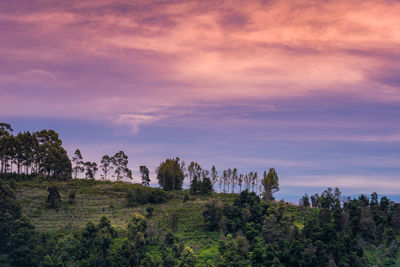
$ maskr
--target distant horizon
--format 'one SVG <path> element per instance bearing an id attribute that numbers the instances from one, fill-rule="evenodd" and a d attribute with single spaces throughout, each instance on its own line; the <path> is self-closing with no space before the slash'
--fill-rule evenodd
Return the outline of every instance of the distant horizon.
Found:
<path id="1" fill-rule="evenodd" d="M 122 149 L 129 157 L 129 165 L 137 179 L 140 164 L 148 166 L 154 183 L 156 165 L 168 158 L 179 157 L 186 162 L 195 161 L 208 170 L 214 164 L 219 171 L 235 167 L 242 173 L 253 171 L 260 173 L 274 167 L 280 178 L 281 189 L 276 195 L 277 199 L 298 199 L 305 193 L 320 193 L 328 187 L 339 187 L 345 195 L 370 194 L 375 191 L 380 195 L 392 196 L 392 200 L 400 202 L 400 16 L 400 3 L 395 1 L 362 0 L 350 1 L 220 1 L 76 1 L 11 1 L 0 5 L 1 44 L 0 56 L 0 120 L 11 124 L 15 131 L 53 129 L 58 132 L 70 157 L 78 147 L 86 160 L 99 162 L 104 154 L 112 155 Z"/>

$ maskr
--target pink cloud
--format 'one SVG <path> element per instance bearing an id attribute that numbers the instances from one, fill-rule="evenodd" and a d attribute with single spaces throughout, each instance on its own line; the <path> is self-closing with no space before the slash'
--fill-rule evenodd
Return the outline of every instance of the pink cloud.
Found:
<path id="1" fill-rule="evenodd" d="M 206 102 L 217 104 L 232 103 L 247 100 L 305 97 L 319 92 L 339 95 L 350 94 L 359 98 L 377 101 L 400 101 L 400 92 L 397 85 L 388 85 L 375 78 L 380 69 L 393 67 L 398 63 L 387 60 L 388 56 L 397 56 L 400 43 L 400 4 L 395 1 L 287 1 L 232 1 L 226 2 L 204 1 L 168 1 L 158 4 L 146 1 L 77 1 L 37 2 L 22 4 L 16 9 L 15 3 L 4 4 L 0 11 L 0 21 L 4 24 L 0 52 L 0 89 L 3 93 L 0 102 L 0 114 L 4 116 L 43 116 L 95 119 L 105 118 L 114 122 L 131 124 L 134 132 L 142 122 L 151 123 L 174 114 L 171 107 L 178 109 L 179 113 L 190 112 L 192 106 L 202 106 Z M 126 114 L 134 114 L 135 118 L 125 119 Z M 14 101 L 15 106 L 10 108 L 7 101 Z"/>

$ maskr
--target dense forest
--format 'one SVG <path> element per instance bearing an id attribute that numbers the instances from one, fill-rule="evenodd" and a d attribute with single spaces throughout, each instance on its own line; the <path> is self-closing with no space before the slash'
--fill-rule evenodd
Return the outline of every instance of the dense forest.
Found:
<path id="1" fill-rule="evenodd" d="M 112 156 L 104 155 L 99 163 L 84 161 L 79 149 L 69 158 L 57 133 L 52 130 L 14 134 L 10 124 L 0 123 L 0 160 L 1 164 L 0 185 L 0 266 L 400 266 L 400 205 L 383 196 L 374 193 L 353 198 L 343 196 L 339 188 L 329 188 L 319 194 L 304 195 L 297 205 L 275 200 L 274 195 L 279 189 L 279 178 L 275 169 L 271 168 L 259 176 L 256 171 L 241 175 L 236 168 L 224 170 L 220 175 L 214 165 L 209 171 L 194 161 L 187 165 L 178 158 L 167 159 L 159 164 L 155 172 L 159 188 L 150 187 L 150 171 L 144 164 L 138 167 L 142 183 L 134 184 L 128 181 L 132 179 L 132 172 L 128 167 L 128 157 L 122 150 Z"/>

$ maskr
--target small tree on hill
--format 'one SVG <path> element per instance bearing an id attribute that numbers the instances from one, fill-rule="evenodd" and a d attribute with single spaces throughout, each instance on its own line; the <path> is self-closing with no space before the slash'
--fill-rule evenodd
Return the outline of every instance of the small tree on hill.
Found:
<path id="1" fill-rule="evenodd" d="M 85 169 L 85 175 L 87 179 L 95 179 L 95 176 L 98 170 L 97 164 L 94 162 L 86 162 L 84 163 Z"/>
<path id="2" fill-rule="evenodd" d="M 58 206 L 58 205 L 61 201 L 61 197 L 58 191 L 58 190 L 57 186 L 49 186 L 48 189 L 48 196 L 46 201 L 47 205 L 51 208 L 54 208 Z"/>
<path id="3" fill-rule="evenodd" d="M 107 174 L 113 169 L 112 160 L 108 155 L 104 155 L 102 158 L 100 166 L 103 172 L 102 176 L 103 180 L 107 180 Z"/>
<path id="4" fill-rule="evenodd" d="M 272 200 L 273 198 L 273 193 L 279 191 L 279 179 L 277 174 L 274 168 L 270 168 L 268 174 L 264 171 L 264 177 L 262 181 L 262 183 L 264 187 L 264 196 L 265 200 Z"/>
<path id="5" fill-rule="evenodd" d="M 73 174 L 75 179 L 76 179 L 79 173 L 83 173 L 84 171 L 84 165 L 82 160 L 83 158 L 79 149 L 76 149 L 72 158 L 72 161 L 74 165 L 73 170 Z"/>
<path id="6" fill-rule="evenodd" d="M 173 190 L 181 190 L 183 182 L 185 176 L 184 173 L 184 169 L 185 165 L 183 161 L 181 163 L 178 157 L 175 159 L 167 159 L 159 165 L 160 166 L 156 169 L 157 177 L 159 184 L 163 189 L 168 191 Z"/>
<path id="7" fill-rule="evenodd" d="M 114 155 L 111 160 L 114 167 L 117 180 L 118 181 L 124 179 L 122 178 L 132 179 L 132 172 L 128 167 L 128 156 L 122 151 L 120 151 Z"/>
<path id="8" fill-rule="evenodd" d="M 149 171 L 147 167 L 145 166 L 140 166 L 140 172 L 142 180 L 142 185 L 145 186 L 149 186 L 150 181 L 151 181 L 149 177 Z"/>

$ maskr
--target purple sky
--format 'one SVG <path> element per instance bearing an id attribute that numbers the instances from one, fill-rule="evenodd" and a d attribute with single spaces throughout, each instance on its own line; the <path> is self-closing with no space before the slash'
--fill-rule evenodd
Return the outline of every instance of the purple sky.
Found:
<path id="1" fill-rule="evenodd" d="M 242 172 L 266 170 L 274 166 L 280 176 L 281 190 L 277 196 L 292 200 L 305 193 L 319 192 L 329 186 L 338 186 L 347 194 L 379 192 L 400 201 L 400 4 L 396 1 L 295 1 L 218 1 L 16 1 L 0 4 L 0 120 L 11 123 L 16 130 L 37 130 L 51 128 L 59 132 L 69 153 L 79 147 L 86 159 L 99 162 L 103 154 L 112 154 L 122 149 L 129 155 L 130 165 L 136 175 L 139 165 L 145 164 L 153 171 L 164 158 L 178 156 L 188 162 L 195 160 L 208 169 L 214 163 L 218 170 L 236 167 Z"/>

